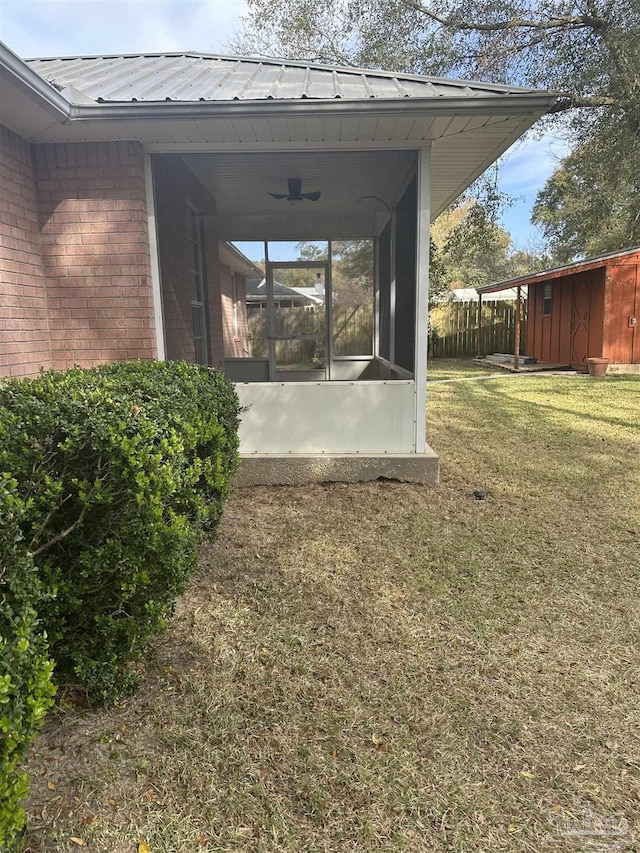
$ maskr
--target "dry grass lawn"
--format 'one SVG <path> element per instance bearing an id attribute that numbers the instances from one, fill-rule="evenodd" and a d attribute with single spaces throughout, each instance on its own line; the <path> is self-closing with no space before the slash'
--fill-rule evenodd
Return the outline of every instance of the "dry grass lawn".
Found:
<path id="1" fill-rule="evenodd" d="M 476 376 L 500 375 L 502 371 L 498 368 L 492 366 L 476 364 L 472 358 L 431 358 L 428 363 L 428 381 L 434 381 L 447 380 L 463 378 L 470 378 Z"/>
<path id="2" fill-rule="evenodd" d="M 297 853 L 301 851 L 459 853 L 638 849 L 640 834 L 640 377 L 604 379 L 523 377 L 430 387 L 430 442 L 442 454 L 442 485 L 435 489 L 389 483 L 239 490 L 230 501 L 218 540 L 203 550 L 202 564 L 167 635 L 160 640 L 139 694 L 118 706 L 98 711 L 63 702 L 36 743 L 28 765 L 33 779 L 26 850 L 106 853 L 223 851 Z M 475 488 L 486 489 L 487 501 L 474 501 Z"/>

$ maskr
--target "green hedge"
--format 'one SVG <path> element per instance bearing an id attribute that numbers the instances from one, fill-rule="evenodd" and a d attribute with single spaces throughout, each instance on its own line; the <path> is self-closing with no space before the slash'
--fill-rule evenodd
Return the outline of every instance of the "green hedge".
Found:
<path id="1" fill-rule="evenodd" d="M 161 631 L 194 566 L 201 529 L 216 527 L 237 461 L 238 401 L 233 387 L 219 372 L 181 362 L 120 362 L 91 370 L 73 369 L 64 373 L 48 372 L 33 380 L 11 381 L 0 387 L 0 471 L 8 471 L 18 482 L 25 509 L 21 527 L 47 595 L 39 611 L 49 638 L 59 680 L 80 683 L 93 699 L 109 700 L 136 686 L 136 666 L 150 639 Z"/>
<path id="2" fill-rule="evenodd" d="M 52 701 L 55 691 L 51 679 L 53 665 L 46 655 L 45 638 L 38 623 L 35 606 L 40 599 L 40 590 L 35 568 L 20 531 L 20 524 L 24 516 L 24 504 L 17 490 L 17 482 L 6 475 L 0 475 L 0 850 L 10 850 L 24 823 L 24 813 L 20 803 L 27 793 L 27 774 L 19 768 L 29 746 Z"/>
<path id="3" fill-rule="evenodd" d="M 51 656 L 55 661 L 57 682 L 79 684 L 93 700 L 109 701 L 136 688 L 142 657 L 152 638 L 162 630 L 195 565 L 202 531 L 216 529 L 237 463 L 239 406 L 233 386 L 217 371 L 180 362 L 144 362 L 119 363 L 93 369 L 43 373 L 37 378 L 0 383 L 0 718 L 0 849 L 7 849 L 24 821 L 18 802 L 27 794 L 26 776 L 18 767 L 53 696 Z"/>

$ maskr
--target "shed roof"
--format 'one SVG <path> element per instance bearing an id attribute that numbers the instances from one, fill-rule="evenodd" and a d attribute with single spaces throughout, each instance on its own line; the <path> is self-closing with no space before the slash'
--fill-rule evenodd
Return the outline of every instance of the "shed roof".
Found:
<path id="1" fill-rule="evenodd" d="M 640 247 L 636 247 L 607 253 L 587 259 L 580 260 L 569 264 L 526 275 L 516 278 L 495 283 L 477 288 L 477 292 L 482 294 L 495 292 L 507 288 L 540 283 L 567 275 L 585 272 L 590 270 L 609 265 L 619 259 L 623 262 L 632 259 L 633 254 L 640 255 Z"/>
<path id="2" fill-rule="evenodd" d="M 36 58 L 24 61 L 41 76 L 61 91 L 72 87 L 97 102 L 222 101 L 288 100 L 309 99 L 322 100 L 339 99 L 347 100 L 456 97 L 468 99 L 527 93 L 539 94 L 536 90 L 493 84 L 346 67 L 331 67 L 310 63 L 259 57 L 242 57 L 187 52 L 121 55 Z"/>

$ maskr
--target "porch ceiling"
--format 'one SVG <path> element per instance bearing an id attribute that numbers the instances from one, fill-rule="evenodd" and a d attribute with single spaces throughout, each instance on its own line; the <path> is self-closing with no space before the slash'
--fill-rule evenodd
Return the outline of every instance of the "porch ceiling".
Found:
<path id="1" fill-rule="evenodd" d="M 385 210 L 384 206 L 374 200 L 357 201 L 363 196 L 372 195 L 382 199 L 391 207 L 396 204 L 416 170 L 416 154 L 411 151 L 359 151 L 303 153 L 294 151 L 284 153 L 187 155 L 183 158 L 200 181 L 216 199 L 218 209 L 219 237 L 226 240 L 274 240 L 323 239 L 373 236 Z M 292 203 L 272 198 L 269 194 L 286 192 L 288 178 L 302 178 L 303 192 L 319 190 L 322 194 L 317 202 L 306 201 Z"/>

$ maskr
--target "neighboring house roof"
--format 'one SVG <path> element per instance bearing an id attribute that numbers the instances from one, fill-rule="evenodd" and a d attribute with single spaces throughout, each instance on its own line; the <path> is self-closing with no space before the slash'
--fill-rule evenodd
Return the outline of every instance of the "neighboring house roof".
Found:
<path id="1" fill-rule="evenodd" d="M 24 60 L 29 66 L 59 90 L 72 87 L 98 102 L 147 101 L 230 101 L 317 99 L 364 99 L 439 98 L 443 97 L 476 98 L 537 92 L 536 90 L 493 84 L 346 67 L 330 67 L 318 64 L 269 58 L 243 57 L 186 52 L 95 56 L 60 57 Z"/>
<path id="2" fill-rule="evenodd" d="M 478 301 L 479 297 L 479 291 L 475 288 L 456 288 L 451 290 L 449 300 L 454 302 L 473 301 Z M 497 300 L 515 300 L 517 297 L 516 288 L 509 288 L 503 290 L 492 292 L 492 299 Z"/>
<path id="3" fill-rule="evenodd" d="M 233 243 L 226 241 L 219 241 L 219 253 L 220 261 L 227 266 L 234 272 L 238 272 L 245 276 L 253 276 L 257 275 L 261 277 L 265 274 L 260 267 L 244 255 Z"/>
<path id="4" fill-rule="evenodd" d="M 298 302 L 305 302 L 308 304 L 317 304 L 317 297 L 313 294 L 305 294 L 301 293 L 296 289 L 289 287 L 279 282 L 274 281 L 274 297 L 291 299 Z M 260 302 L 265 301 L 267 297 L 266 290 L 266 278 L 256 279 L 247 279 L 246 286 L 246 294 L 247 302 Z"/>
<path id="5" fill-rule="evenodd" d="M 312 290 L 308 287 L 295 287 L 290 289 L 295 291 L 300 295 L 304 297 L 312 303 L 318 305 L 325 305 L 324 287 L 319 293 L 317 290 Z"/>
<path id="6" fill-rule="evenodd" d="M 565 265 L 526 275 L 513 279 L 484 286 L 477 289 L 480 294 L 491 293 L 509 287 L 514 287 L 526 285 L 535 285 L 549 280 L 567 275 L 584 272 L 609 265 L 613 262 L 634 262 L 633 255 L 640 255 L 640 247 L 636 247 L 607 253 L 578 261 Z"/>

